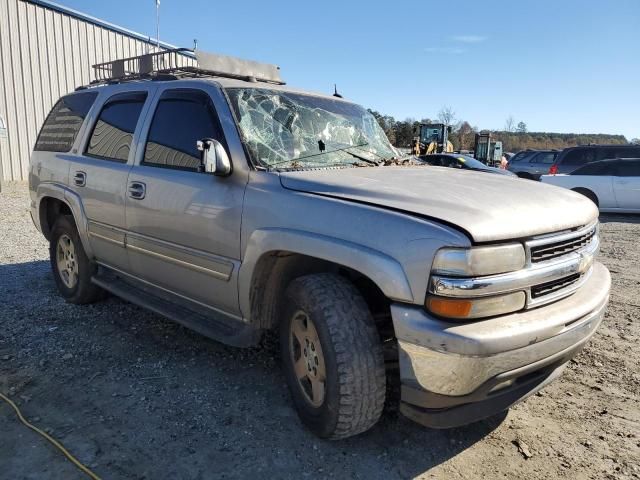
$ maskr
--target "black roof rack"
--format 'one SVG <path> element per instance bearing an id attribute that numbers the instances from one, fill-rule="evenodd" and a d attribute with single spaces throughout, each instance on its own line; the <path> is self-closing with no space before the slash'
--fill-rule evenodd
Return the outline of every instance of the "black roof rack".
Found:
<path id="1" fill-rule="evenodd" d="M 216 54 L 184 48 L 177 48 L 92 65 L 96 78 L 89 86 L 118 83 L 141 80 L 168 80 L 184 78 L 205 77 L 223 77 L 255 82 L 262 82 L 281 85 L 285 83 L 281 79 L 278 66 Z M 88 87 L 84 86 L 77 89 L 83 89 Z"/>

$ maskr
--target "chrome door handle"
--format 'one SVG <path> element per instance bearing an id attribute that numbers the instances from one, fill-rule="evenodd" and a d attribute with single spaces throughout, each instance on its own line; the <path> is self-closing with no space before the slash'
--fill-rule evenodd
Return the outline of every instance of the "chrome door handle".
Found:
<path id="1" fill-rule="evenodd" d="M 129 190 L 129 198 L 136 199 L 140 200 L 145 198 L 146 192 L 146 185 L 141 182 L 130 182 L 128 192 Z"/>
<path id="2" fill-rule="evenodd" d="M 86 186 L 86 173 L 81 171 L 76 171 L 74 175 L 74 184 L 77 186 L 82 187 Z"/>

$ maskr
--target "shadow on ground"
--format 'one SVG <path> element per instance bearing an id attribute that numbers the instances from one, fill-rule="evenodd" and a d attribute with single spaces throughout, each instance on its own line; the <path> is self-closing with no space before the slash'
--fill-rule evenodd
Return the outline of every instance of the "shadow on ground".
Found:
<path id="1" fill-rule="evenodd" d="M 43 428 L 48 428 L 85 462 L 105 477 L 132 478 L 203 478 L 214 474 L 220 477 L 237 478 L 255 474 L 281 478 L 298 478 L 302 476 L 328 476 L 360 478 L 404 478 L 417 476 L 457 455 L 490 433 L 504 418 L 505 414 L 467 427 L 443 431 L 425 429 L 389 410 L 374 430 L 341 442 L 323 442 L 306 431 L 294 413 L 278 364 L 277 354 L 270 341 L 251 349 L 234 349 L 208 339 L 160 317 L 113 297 L 92 305 L 78 306 L 67 304 L 58 296 L 46 260 L 0 266 L 0 328 L 0 387 L 20 402 L 25 414 Z M 7 434 L 0 436 L 0 464 L 9 465 L 9 478 L 46 473 L 57 478 L 73 472 L 67 461 L 18 423 L 6 405 L 0 405 L 0 425 Z"/>
<path id="2" fill-rule="evenodd" d="M 629 214 L 607 213 L 601 213 L 599 217 L 600 223 L 619 223 L 640 224 L 640 214 Z"/>

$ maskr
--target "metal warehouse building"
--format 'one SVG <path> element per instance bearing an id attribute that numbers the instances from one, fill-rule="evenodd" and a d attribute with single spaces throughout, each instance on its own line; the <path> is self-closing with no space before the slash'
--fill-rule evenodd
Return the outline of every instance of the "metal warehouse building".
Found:
<path id="1" fill-rule="evenodd" d="M 89 84 L 94 78 L 91 65 L 119 58 L 134 56 L 156 51 L 156 43 L 150 38 L 45 0 L 0 0 L 0 180 L 27 180 L 29 156 L 35 142 L 39 129 L 50 110 L 60 96 L 74 90 L 77 86 Z M 161 43 L 160 48 L 176 48 L 171 45 Z"/>

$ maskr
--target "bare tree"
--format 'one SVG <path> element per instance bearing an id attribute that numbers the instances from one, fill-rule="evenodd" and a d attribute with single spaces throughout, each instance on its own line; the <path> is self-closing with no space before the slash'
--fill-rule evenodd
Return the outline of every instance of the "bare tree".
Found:
<path id="1" fill-rule="evenodd" d="M 438 114 L 438 118 L 440 122 L 446 125 L 452 125 L 456 119 L 455 114 L 451 106 L 443 106 Z"/>
<path id="2" fill-rule="evenodd" d="M 636 145 L 640 145 L 640 138 L 635 138 L 631 139 L 630 143 Z"/>
<path id="3" fill-rule="evenodd" d="M 507 132 L 513 132 L 515 129 L 516 123 L 514 118 L 511 114 L 506 118 L 504 130 Z"/>

